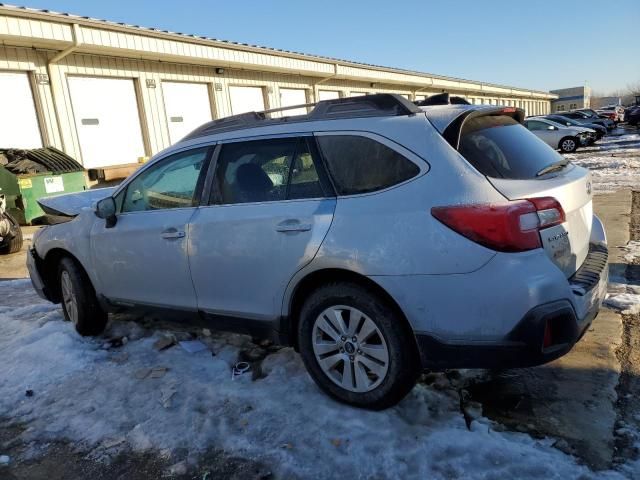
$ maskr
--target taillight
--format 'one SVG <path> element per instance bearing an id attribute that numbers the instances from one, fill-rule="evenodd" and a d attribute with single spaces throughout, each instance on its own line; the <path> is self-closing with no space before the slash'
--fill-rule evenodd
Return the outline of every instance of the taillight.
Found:
<path id="1" fill-rule="evenodd" d="M 565 213 L 557 200 L 551 197 L 541 197 L 531 199 L 512 201 L 500 204 L 477 204 L 441 207 L 434 207 L 430 210 L 433 216 L 453 230 L 475 242 L 497 251 L 508 252 L 518 252 L 530 250 L 541 247 L 539 230 L 563 223 L 565 219 Z"/>

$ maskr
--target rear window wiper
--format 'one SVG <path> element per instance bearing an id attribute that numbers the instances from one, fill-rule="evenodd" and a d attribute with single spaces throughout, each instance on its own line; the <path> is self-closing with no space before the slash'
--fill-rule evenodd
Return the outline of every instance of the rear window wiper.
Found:
<path id="1" fill-rule="evenodd" d="M 542 176 L 557 170 L 561 170 L 562 169 L 570 163 L 568 159 L 562 159 L 545 167 L 536 173 L 536 177 Z"/>

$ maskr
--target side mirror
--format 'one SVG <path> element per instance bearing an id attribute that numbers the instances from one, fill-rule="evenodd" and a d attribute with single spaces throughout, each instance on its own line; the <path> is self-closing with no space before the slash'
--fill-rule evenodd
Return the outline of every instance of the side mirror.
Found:
<path id="1" fill-rule="evenodd" d="M 115 226 L 117 222 L 116 209 L 116 205 L 115 201 L 113 197 L 107 197 L 97 202 L 95 211 L 95 215 L 99 218 L 106 219 L 106 228 L 111 228 Z"/>

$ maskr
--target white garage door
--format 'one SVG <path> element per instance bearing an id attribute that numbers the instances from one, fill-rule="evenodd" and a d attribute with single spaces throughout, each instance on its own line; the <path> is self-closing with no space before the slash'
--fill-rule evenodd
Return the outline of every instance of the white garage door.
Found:
<path id="1" fill-rule="evenodd" d="M 319 90 L 318 94 L 319 98 L 320 101 L 325 100 L 337 99 L 341 97 L 338 91 Z"/>
<path id="2" fill-rule="evenodd" d="M 43 146 L 32 93 L 27 73 L 0 72 L 0 148 L 36 148 Z"/>
<path id="3" fill-rule="evenodd" d="M 212 119 L 208 89 L 206 85 L 197 83 L 163 82 L 162 85 L 164 102 L 168 125 L 170 139 L 171 143 L 177 142 L 198 127 Z"/>
<path id="4" fill-rule="evenodd" d="M 258 112 L 265 110 L 265 105 L 263 93 L 263 89 L 259 87 L 230 86 L 229 89 L 232 113 L 235 114 L 239 114 L 254 111 Z"/>
<path id="5" fill-rule="evenodd" d="M 350 92 L 350 96 L 353 97 L 363 96 L 368 95 L 364 92 Z"/>
<path id="6" fill-rule="evenodd" d="M 279 88 L 280 96 L 280 103 L 282 107 L 285 107 L 299 105 L 307 104 L 306 93 L 304 89 L 295 89 Z M 304 107 L 302 108 L 286 110 L 282 115 L 303 115 L 307 113 L 307 109 Z"/>
<path id="7" fill-rule="evenodd" d="M 73 109 L 84 168 L 100 168 L 137 162 L 139 158 L 145 155 L 135 90 L 133 80 L 91 77 L 68 77 Z"/>

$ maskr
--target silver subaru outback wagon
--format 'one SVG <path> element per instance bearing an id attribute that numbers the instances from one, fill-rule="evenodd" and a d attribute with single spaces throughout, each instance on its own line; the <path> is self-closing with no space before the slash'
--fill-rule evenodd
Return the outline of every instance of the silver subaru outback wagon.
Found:
<path id="1" fill-rule="evenodd" d="M 607 279 L 607 245 L 603 226 L 592 210 L 591 178 L 588 170 L 571 164 L 523 127 L 523 111 L 509 107 L 443 104 L 420 107 L 395 94 L 320 101 L 304 116 L 252 112 L 209 122 L 151 160 L 117 188 L 41 200 L 46 212 L 67 216 L 69 221 L 39 230 L 27 262 L 34 286 L 43 298 L 61 304 L 65 315 L 81 335 L 99 335 L 106 326 L 108 311 L 172 312 L 184 321 L 196 319 L 218 328 L 270 337 L 299 351 L 312 378 L 324 392 L 345 403 L 375 409 L 390 407 L 408 393 L 423 369 L 517 367 L 543 364 L 568 352 L 595 318 L 605 294 Z"/>

